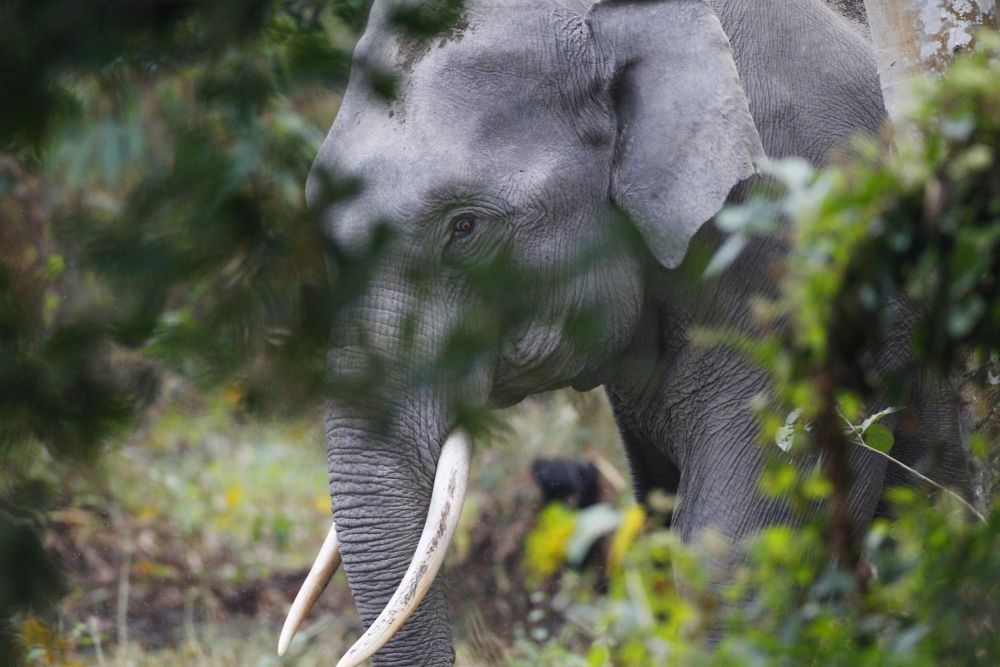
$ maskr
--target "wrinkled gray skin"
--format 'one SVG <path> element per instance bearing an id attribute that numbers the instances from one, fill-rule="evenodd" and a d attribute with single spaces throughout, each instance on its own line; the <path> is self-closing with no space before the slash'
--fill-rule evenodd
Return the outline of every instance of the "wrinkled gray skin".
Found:
<path id="1" fill-rule="evenodd" d="M 719 279 L 704 282 L 695 266 L 720 239 L 710 220 L 728 197 L 739 197 L 760 156 L 802 156 L 819 165 L 854 132 L 875 133 L 884 115 L 874 59 L 861 27 L 817 0 L 663 0 L 652 2 L 569 0 L 470 0 L 457 30 L 424 46 L 397 37 L 386 25 L 387 2 L 378 0 L 355 56 L 356 68 L 336 121 L 319 154 L 306 192 L 331 239 L 345 253 L 363 254 L 380 223 L 396 232 L 364 295 L 339 322 L 329 360 L 337 378 L 361 377 L 378 368 L 379 388 L 332 400 L 327 423 L 329 479 L 344 565 L 362 620 L 371 624 L 392 594 L 410 561 L 422 529 L 440 447 L 456 420 L 456 401 L 488 406 L 508 406 L 531 394 L 559 387 L 607 387 L 631 462 L 637 497 L 658 486 L 680 495 L 672 526 L 686 539 L 709 527 L 737 541 L 763 526 L 796 520 L 780 502 L 761 498 L 756 483 L 762 459 L 748 402 L 766 387 L 764 374 L 727 349 L 695 347 L 688 334 L 695 326 L 750 328 L 749 297 L 774 289 L 767 268 L 783 247 L 778 240 L 759 240 Z M 436 582 L 414 616 L 376 658 L 379 665 L 435 665 L 453 663 L 450 625 L 442 585 Z M 561 279 L 518 287 L 529 308 L 516 328 L 494 319 L 469 287 L 466 272 L 503 254 L 524 270 L 545 270 Z M 956 424 L 946 388 L 937 384 L 922 392 L 934 399 L 919 413 L 919 428 L 899 429 L 897 451 L 913 462 L 925 455 L 929 439 L 954 437 Z M 459 325 L 479 326 L 496 337 L 467 372 L 416 380 L 420 367 L 442 351 L 450 330 Z M 857 453 L 851 505 L 861 528 L 874 516 L 887 474 L 884 460 Z M 330 173 L 361 178 L 366 186 L 357 197 L 328 206 L 321 184 Z M 366 75 L 376 65 L 403 75 L 398 98 L 390 104 L 373 96 Z M 613 208 L 627 214 L 644 243 L 624 244 L 614 233 Z M 613 248 L 582 273 L 563 268 L 594 245 Z M 600 313 L 583 344 L 567 334 L 572 323 L 596 308 Z M 456 216 L 477 219 L 472 233 L 454 234 Z M 963 465 L 957 452 L 945 462 L 960 480 Z M 900 352 L 888 350 L 883 367 L 897 362 Z"/>

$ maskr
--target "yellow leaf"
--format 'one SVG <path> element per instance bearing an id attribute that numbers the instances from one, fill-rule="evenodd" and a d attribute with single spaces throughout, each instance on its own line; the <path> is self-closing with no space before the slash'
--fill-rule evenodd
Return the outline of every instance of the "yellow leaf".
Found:
<path id="1" fill-rule="evenodd" d="M 37 618 L 31 617 L 26 620 L 22 627 L 22 635 L 26 646 L 42 648 L 45 652 L 46 660 L 52 663 L 60 661 L 65 650 L 65 643 L 61 636 L 47 626 L 44 622 Z"/>
<path id="2" fill-rule="evenodd" d="M 313 505 L 320 512 L 325 515 L 329 514 L 331 509 L 329 496 L 325 494 L 315 497 Z"/>
<path id="3" fill-rule="evenodd" d="M 241 485 L 235 484 L 228 487 L 225 494 L 225 498 L 227 505 L 230 509 L 238 507 L 242 502 L 244 498 L 244 492 Z"/>
<path id="4" fill-rule="evenodd" d="M 560 503 L 550 503 L 540 513 L 535 527 L 527 537 L 525 551 L 525 562 L 531 576 L 540 579 L 548 577 L 557 572 L 564 561 L 567 545 L 575 529 L 576 521 L 576 514 Z"/>
<path id="5" fill-rule="evenodd" d="M 223 399 L 229 409 L 234 411 L 240 409 L 244 396 L 244 392 L 242 388 L 236 385 L 232 385 L 224 390 L 222 394 Z"/>
<path id="6" fill-rule="evenodd" d="M 173 565 L 159 563 L 145 559 L 141 559 L 134 564 L 133 568 L 136 575 L 141 577 L 166 578 L 172 576 L 177 572 Z"/>
<path id="7" fill-rule="evenodd" d="M 626 510 L 621 524 L 614 535 L 608 557 L 608 566 L 609 572 L 615 572 L 620 567 L 626 553 L 642 530 L 646 514 L 644 508 L 640 505 L 633 505 Z"/>

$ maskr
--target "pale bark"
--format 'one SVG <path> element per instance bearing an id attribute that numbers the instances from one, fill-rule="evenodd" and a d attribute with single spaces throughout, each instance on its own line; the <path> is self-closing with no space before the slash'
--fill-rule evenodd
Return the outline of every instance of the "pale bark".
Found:
<path id="1" fill-rule="evenodd" d="M 956 53 L 972 46 L 975 32 L 980 26 L 997 26 L 998 6 L 996 0 L 865 0 L 872 38 L 876 48 L 879 72 L 886 108 L 894 123 L 903 123 L 912 104 L 912 81 L 919 75 L 936 75 L 944 70 L 951 59 Z"/>

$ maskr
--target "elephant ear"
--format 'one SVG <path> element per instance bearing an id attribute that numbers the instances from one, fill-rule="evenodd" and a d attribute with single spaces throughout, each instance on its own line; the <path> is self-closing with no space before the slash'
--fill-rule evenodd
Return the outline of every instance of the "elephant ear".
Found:
<path id="1" fill-rule="evenodd" d="M 733 186 L 755 173 L 754 163 L 765 155 L 745 97 L 728 39 L 715 13 L 704 0 L 606 0 L 593 6 L 588 19 L 599 53 L 613 62 L 611 91 L 618 128 L 610 188 L 612 200 L 632 218 L 654 256 L 669 269 L 680 265 L 693 235 L 720 210 Z"/>

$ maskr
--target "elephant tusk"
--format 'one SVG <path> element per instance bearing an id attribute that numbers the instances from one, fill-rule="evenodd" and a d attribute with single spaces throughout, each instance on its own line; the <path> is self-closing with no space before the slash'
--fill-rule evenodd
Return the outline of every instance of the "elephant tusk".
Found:
<path id="1" fill-rule="evenodd" d="M 341 562 L 340 549 L 335 524 L 332 525 L 318 555 L 291 607 L 281 632 L 278 645 L 278 655 L 283 657 L 305 617 L 311 610 L 335 573 Z"/>
<path id="2" fill-rule="evenodd" d="M 414 612 L 430 588 L 441 565 L 460 516 L 465 495 L 469 469 L 470 444 L 465 431 L 456 430 L 448 437 L 440 453 L 426 522 L 413 558 L 396 591 L 379 616 L 339 662 L 336 667 L 357 667 L 383 647 Z"/>

